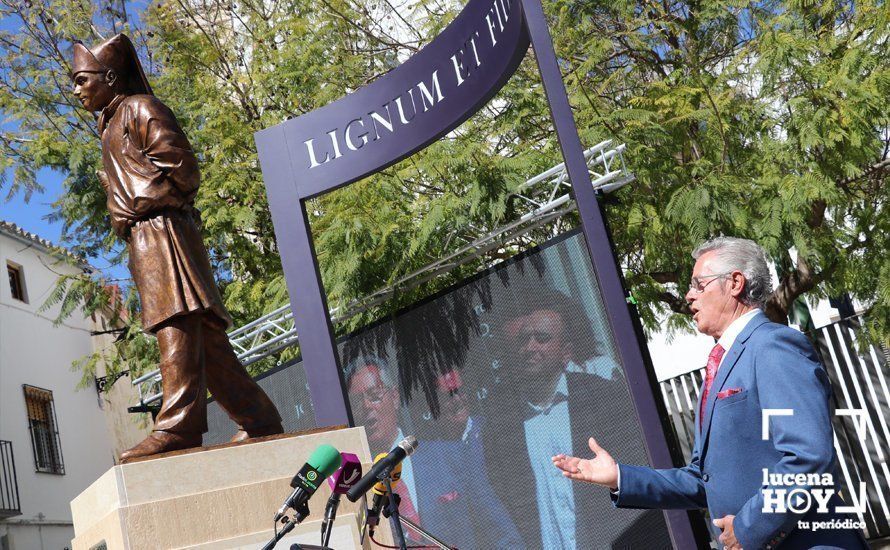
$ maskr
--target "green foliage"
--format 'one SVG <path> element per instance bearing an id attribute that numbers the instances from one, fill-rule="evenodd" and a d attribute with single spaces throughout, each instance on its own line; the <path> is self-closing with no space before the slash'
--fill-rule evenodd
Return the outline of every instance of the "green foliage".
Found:
<path id="1" fill-rule="evenodd" d="M 886 106 L 890 91 L 887 8 L 882 2 L 643 2 L 554 0 L 544 3 L 583 143 L 590 146 L 608 137 L 627 144 L 626 158 L 637 179 L 606 208 L 618 255 L 647 327 L 689 328 L 683 295 L 692 265 L 687 253 L 704 239 L 721 233 L 760 241 L 785 271 L 770 313 L 782 318 L 796 296 L 820 297 L 847 292 L 871 306 L 869 331 L 876 340 L 890 336 L 890 277 L 886 173 L 890 126 Z M 141 14 L 141 28 L 132 28 L 118 2 L 100 5 L 76 0 L 51 0 L 38 5 L 1 2 L 0 15 L 24 22 L 23 29 L 0 31 L 0 106 L 5 118 L 0 141 L 2 165 L 16 167 L 12 179 L 0 182 L 7 194 L 38 191 L 37 171 L 46 166 L 66 174 L 64 195 L 57 203 L 68 245 L 87 255 L 121 249 L 109 229 L 103 193 L 94 175 L 101 162 L 93 118 L 74 104 L 66 74 L 72 39 L 91 43 L 124 29 L 135 39 L 156 94 L 175 112 L 201 159 L 202 185 L 197 201 L 214 266 L 237 325 L 282 305 L 288 299 L 253 139 L 256 131 L 320 107 L 384 74 L 418 49 L 453 18 L 460 6 L 439 0 L 398 7 L 341 0 L 160 1 Z M 515 75 L 493 101 L 462 126 L 426 150 L 366 180 L 310 202 L 311 223 L 330 306 L 343 308 L 525 212 L 511 195 L 520 183 L 561 160 L 531 50 Z M 492 250 L 478 259 L 337 326 L 341 333 L 435 291 L 554 233 L 552 224 Z M 151 343 L 138 330 L 138 304 L 130 292 L 122 334 L 107 357 L 114 363 L 128 357 L 156 358 Z M 94 279 L 62 282 L 51 299 L 68 312 L 78 303 L 98 307 L 89 288 L 105 286 Z M 78 366 L 89 372 L 94 357 Z"/>
<path id="2" fill-rule="evenodd" d="M 157 367 L 159 355 L 156 339 L 145 337 L 139 319 L 139 299 L 135 289 L 131 287 L 126 290 L 127 294 L 122 300 L 119 287 L 85 270 L 77 274 L 60 274 L 56 284 L 38 311 L 45 312 L 59 306 L 55 326 L 59 325 L 78 309 L 88 312 L 98 321 L 99 326 L 94 336 L 108 335 L 96 351 L 73 362 L 72 370 L 82 374 L 78 389 L 92 386 L 101 364 L 104 377 L 115 381 L 120 373 L 129 370 L 133 377 Z M 61 261 L 74 265 L 78 260 L 60 253 Z"/>
<path id="3" fill-rule="evenodd" d="M 128 370 L 132 378 L 156 368 L 160 359 L 159 348 L 155 339 L 146 337 L 138 320 L 132 323 L 126 324 L 122 330 L 116 331 L 117 337 L 107 346 L 96 351 L 73 362 L 71 366 L 72 371 L 80 372 L 82 376 L 79 388 L 85 388 L 91 386 L 96 376 L 97 368 L 101 363 L 107 380 L 116 381 L 118 374 Z"/>
<path id="4" fill-rule="evenodd" d="M 705 239 L 720 234 L 748 237 L 760 242 L 778 263 L 788 263 L 788 249 L 796 249 L 799 260 L 786 271 L 768 309 L 774 318 L 783 319 L 794 299 L 804 293 L 813 298 L 847 293 L 870 305 L 870 331 L 876 341 L 890 338 L 886 278 L 890 268 L 886 178 L 890 140 L 888 45 L 888 10 L 884 2 L 758 3 L 732 1 L 619 3 L 593 0 L 579 2 L 558 0 L 547 5 L 558 53 L 566 62 L 566 78 L 579 127 L 594 139 L 601 128 L 628 146 L 626 158 L 638 181 L 620 192 L 621 203 L 608 211 L 617 249 L 635 294 L 644 300 L 642 315 L 649 330 L 660 327 L 657 313 L 664 305 L 685 318 L 686 308 L 681 298 L 692 267 L 688 252 Z"/>

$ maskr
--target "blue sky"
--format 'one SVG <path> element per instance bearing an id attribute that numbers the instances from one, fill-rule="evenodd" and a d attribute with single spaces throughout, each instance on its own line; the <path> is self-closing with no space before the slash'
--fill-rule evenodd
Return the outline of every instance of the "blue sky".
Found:
<path id="1" fill-rule="evenodd" d="M 61 244 L 62 223 L 51 223 L 44 218 L 53 211 L 51 205 L 62 193 L 62 175 L 50 170 L 42 170 L 38 176 L 39 181 L 45 188 L 44 192 L 32 194 L 30 201 L 26 203 L 24 193 L 17 193 L 9 202 L 5 200 L 8 194 L 8 188 L 4 187 L 2 191 L 3 201 L 0 205 L 0 219 L 9 222 L 15 223 L 26 230 L 32 232 L 57 244 Z M 8 172 L 7 177 L 8 182 L 12 180 L 12 174 Z"/>
<path id="2" fill-rule="evenodd" d="M 60 196 L 63 176 L 50 170 L 41 170 L 38 175 L 38 180 L 45 188 L 44 192 L 32 194 L 30 201 L 26 204 L 23 192 L 16 193 L 8 203 L 9 185 L 13 180 L 12 168 L 5 172 L 6 185 L 0 186 L 0 219 L 9 222 L 15 223 L 27 231 L 34 233 L 57 244 L 61 244 L 60 239 L 62 227 L 61 223 L 51 224 L 43 218 L 52 211 L 50 204 Z M 10 31 L 19 24 L 11 18 L 0 19 L 0 29 Z M 15 122 L 2 120 L 4 129 L 17 129 Z"/>
<path id="3" fill-rule="evenodd" d="M 38 181 L 45 189 L 41 192 L 32 194 L 29 201 L 25 202 L 24 194 L 20 192 L 7 201 L 9 185 L 13 178 L 11 171 L 6 174 L 7 185 L 0 187 L 0 219 L 16 224 L 22 228 L 52 242 L 63 246 L 73 244 L 61 242 L 62 222 L 50 223 L 46 218 L 53 210 L 51 204 L 57 200 L 63 191 L 62 181 L 65 175 L 46 169 L 38 172 Z M 103 271 L 107 277 L 117 279 L 130 278 L 126 266 L 111 267 L 109 262 L 103 258 L 91 258 L 89 263 Z M 147 4 L 146 0 L 126 1 L 127 13 L 132 26 L 138 26 L 141 13 Z M 17 29 L 20 21 L 10 18 L 0 20 L 0 29 L 11 30 Z"/>
<path id="4" fill-rule="evenodd" d="M 38 173 L 38 180 L 44 188 L 43 192 L 32 194 L 29 201 L 25 201 L 24 193 L 18 193 L 7 203 L 8 187 L 4 187 L 0 192 L 0 218 L 4 221 L 14 223 L 23 229 L 62 246 L 71 243 L 63 243 L 61 238 L 62 228 L 62 222 L 51 223 L 46 219 L 49 214 L 53 212 L 52 203 L 58 199 L 63 191 L 62 181 L 64 175 L 45 168 Z M 104 258 L 90 258 L 90 264 L 99 269 L 109 278 L 118 279 L 126 279 L 130 277 L 125 265 L 111 266 L 109 261 Z M 12 180 L 12 175 L 8 173 L 8 181 Z"/>

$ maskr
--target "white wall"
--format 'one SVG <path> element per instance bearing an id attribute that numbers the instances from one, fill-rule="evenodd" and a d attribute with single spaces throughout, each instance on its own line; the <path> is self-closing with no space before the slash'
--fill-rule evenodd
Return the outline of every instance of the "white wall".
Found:
<path id="1" fill-rule="evenodd" d="M 136 405 L 139 401 L 139 393 L 137 388 L 132 385 L 132 378 L 128 375 L 124 375 L 102 394 L 102 407 L 105 414 L 107 432 L 110 436 L 115 457 L 143 440 L 152 431 L 153 423 L 150 415 L 145 413 L 137 414 L 131 413 L 127 410 L 129 406 Z M 107 318 L 98 315 L 92 325 L 97 334 L 93 338 L 93 348 L 100 352 L 112 348 L 116 334 L 106 332 L 112 327 Z M 105 365 L 100 361 L 96 369 L 96 377 L 106 376 Z"/>
<path id="2" fill-rule="evenodd" d="M 664 333 L 654 333 L 648 342 L 648 346 L 657 379 L 661 381 L 704 367 L 707 361 L 707 357 L 714 345 L 714 339 L 700 333 L 692 334 L 675 334 L 672 338 Z"/>
<path id="3" fill-rule="evenodd" d="M 0 282 L 0 439 L 12 440 L 22 515 L 0 522 L 0 536 L 7 534 L 9 547 L 18 550 L 31 549 L 46 548 L 63 548 L 73 536 L 69 502 L 110 467 L 114 459 L 111 440 L 95 388 L 76 390 L 81 374 L 71 371 L 71 362 L 91 352 L 90 320 L 79 313 L 72 314 L 59 328 L 52 325 L 58 308 L 42 313 L 38 311 L 53 287 L 59 272 L 72 272 L 74 268 L 61 264 L 38 246 L 0 232 L 0 267 L 4 268 Z M 36 473 L 23 392 L 23 383 L 52 390 L 65 471 L 64 475 Z M 22 265 L 28 304 L 12 298 L 6 271 L 7 260 Z"/>

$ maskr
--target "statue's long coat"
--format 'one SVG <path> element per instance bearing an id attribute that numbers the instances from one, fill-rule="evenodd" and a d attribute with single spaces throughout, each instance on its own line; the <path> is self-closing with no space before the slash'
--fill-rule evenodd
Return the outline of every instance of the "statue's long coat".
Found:
<path id="1" fill-rule="evenodd" d="M 208 319 L 224 328 L 231 324 L 213 277 L 207 252 L 199 230 L 194 202 L 200 180 L 196 157 L 186 137 L 171 111 L 153 95 L 119 96 L 100 113 L 99 123 L 105 176 L 101 179 L 107 195 L 107 203 L 114 230 L 128 242 L 130 269 L 141 297 L 143 328 L 155 332 L 161 323 L 173 317 L 190 313 L 209 312 Z"/>

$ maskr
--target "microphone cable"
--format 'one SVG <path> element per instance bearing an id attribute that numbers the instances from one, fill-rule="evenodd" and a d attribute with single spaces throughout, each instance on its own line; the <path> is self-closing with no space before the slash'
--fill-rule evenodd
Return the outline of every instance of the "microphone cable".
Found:
<path id="1" fill-rule="evenodd" d="M 441 550 L 441 547 L 432 545 L 407 545 L 406 548 L 411 549 L 417 550 L 421 549 L 428 550 Z M 398 550 L 401 548 L 398 546 L 394 546 L 385 544 L 378 541 L 373 537 L 375 536 L 369 534 L 369 539 L 373 542 L 378 546 L 382 548 Z M 458 547 L 447 547 L 451 550 L 458 550 Z"/>
<path id="2" fill-rule="evenodd" d="M 458 548 L 447 544 L 437 538 L 431 534 L 425 531 L 418 525 L 414 523 L 414 522 L 403 517 L 400 517 L 400 522 L 410 529 L 415 531 L 421 535 L 430 539 L 435 545 L 422 545 L 408 546 L 405 548 L 418 549 L 445 550 L 458 550 Z M 369 533 L 369 537 L 375 544 L 384 548 L 397 550 L 400 547 L 383 544 L 378 541 Z"/>

